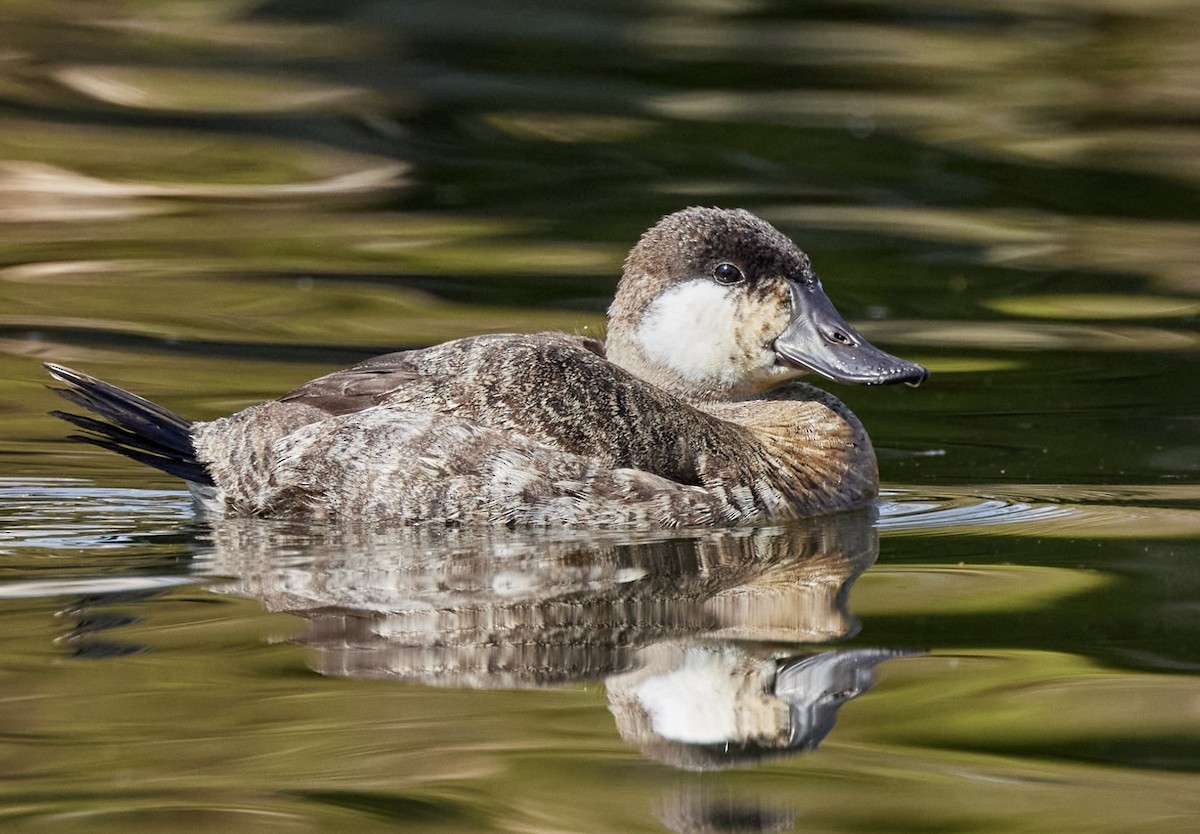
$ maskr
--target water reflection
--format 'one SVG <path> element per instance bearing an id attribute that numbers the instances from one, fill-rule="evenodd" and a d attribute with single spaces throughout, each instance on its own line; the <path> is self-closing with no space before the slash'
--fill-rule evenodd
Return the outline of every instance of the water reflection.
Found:
<path id="1" fill-rule="evenodd" d="M 533 534 L 521 531 L 412 528 L 381 532 L 353 528 L 310 531 L 298 526 L 232 519 L 213 526 L 210 547 L 196 557 L 202 572 L 233 577 L 223 590 L 254 597 L 270 610 L 292 613 L 307 620 L 299 642 L 316 650 L 311 665 L 322 674 L 365 678 L 394 677 L 436 686 L 512 688 L 604 680 L 619 733 L 650 758 L 687 769 L 711 769 L 816 747 L 833 726 L 838 707 L 870 687 L 874 665 L 906 652 L 867 648 L 814 653 L 803 646 L 844 638 L 858 629 L 845 604 L 850 585 L 877 558 L 878 538 L 871 515 L 858 512 L 778 528 L 720 531 L 680 539 L 570 533 Z"/>
<path id="2" fill-rule="evenodd" d="M 747 795 L 728 790 L 717 791 L 707 785 L 688 785 L 666 795 L 658 801 L 657 815 L 668 830 L 682 834 L 757 834 L 761 832 L 780 832 L 793 831 L 800 813 L 786 798 L 760 791 Z"/>
<path id="3" fill-rule="evenodd" d="M 651 644 L 638 652 L 641 668 L 605 680 L 610 704 L 621 736 L 654 761 L 689 770 L 710 770 L 755 763 L 791 752 L 815 750 L 833 728 L 840 705 L 864 693 L 874 683 L 873 668 L 884 660 L 916 653 L 911 651 L 869 648 L 836 650 L 780 657 L 789 650 L 753 648 L 730 640 L 712 643 L 699 638 Z"/>

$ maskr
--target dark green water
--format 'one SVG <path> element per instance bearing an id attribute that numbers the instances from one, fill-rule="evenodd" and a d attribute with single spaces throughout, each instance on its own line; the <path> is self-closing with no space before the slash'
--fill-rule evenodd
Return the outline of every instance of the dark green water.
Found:
<path id="1" fill-rule="evenodd" d="M 0 826 L 15 831 L 1079 832 L 1200 830 L 1200 8 L 1189 2 L 770 3 L 64 2 L 8 3 L 0 12 L 0 768 Z M 61 361 L 127 386 L 198 420 L 215 417 L 370 354 L 487 331 L 598 330 L 626 249 L 658 216 L 689 204 L 744 206 L 771 220 L 808 250 L 834 302 L 876 343 L 932 369 L 921 389 L 835 389 L 864 420 L 879 451 L 885 494 L 877 520 L 867 514 L 761 530 L 673 535 L 423 531 L 387 536 L 256 522 L 198 525 L 177 481 L 65 440 L 39 362 Z"/>

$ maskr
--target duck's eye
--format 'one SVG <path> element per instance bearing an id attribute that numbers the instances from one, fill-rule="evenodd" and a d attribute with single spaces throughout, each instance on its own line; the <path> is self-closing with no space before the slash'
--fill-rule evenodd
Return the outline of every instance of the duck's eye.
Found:
<path id="1" fill-rule="evenodd" d="M 744 280 L 744 276 L 741 270 L 733 264 L 726 262 L 722 262 L 715 267 L 713 271 L 713 276 L 718 283 L 725 284 L 734 284 Z"/>

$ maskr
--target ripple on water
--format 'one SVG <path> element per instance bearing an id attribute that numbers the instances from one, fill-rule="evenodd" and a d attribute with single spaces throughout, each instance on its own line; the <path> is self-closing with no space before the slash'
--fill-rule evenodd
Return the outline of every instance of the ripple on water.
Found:
<path id="1" fill-rule="evenodd" d="M 1200 535 L 1200 510 L 1187 506 L 1168 506 L 1195 503 L 1195 491 L 1172 487 L 1128 485 L 1108 486 L 1008 485 L 993 488 L 938 487 L 936 492 L 924 487 L 895 487 L 882 490 L 878 526 L 884 534 L 988 534 L 1106 538 L 1180 538 Z"/>
<path id="2" fill-rule="evenodd" d="M 96 546 L 99 542 L 89 544 L 86 534 L 94 530 L 112 531 L 114 526 L 133 523 L 176 523 L 192 519 L 191 501 L 186 492 L 179 490 L 160 490 L 103 488 L 79 479 L 45 479 L 27 480 L 0 478 L 0 516 L 5 522 L 0 531 L 0 542 L 7 547 L 19 546 L 23 543 L 38 546 Z M 56 540 L 58 534 L 70 537 L 68 542 Z"/>
<path id="3" fill-rule="evenodd" d="M 124 576 L 120 577 L 94 577 L 71 580 L 46 580 L 22 581 L 0 584 L 0 599 L 32 599 L 62 596 L 108 594 L 133 594 L 163 590 L 183 585 L 195 584 L 203 580 L 196 578 L 173 576 Z"/>
<path id="4" fill-rule="evenodd" d="M 0 479 L 0 555 L 8 582 L 0 584 L 0 599 L 29 599 L 94 594 L 118 594 L 152 592 L 196 581 L 181 575 L 177 562 L 180 542 L 188 538 L 192 514 L 189 498 L 181 491 L 101 488 L 79 479 L 46 479 L 32 480 Z"/>
<path id="5" fill-rule="evenodd" d="M 1200 535 L 1200 510 L 1192 507 L 1197 498 L 1192 488 L 1175 485 L 1115 485 L 1089 486 L 1034 484 L 990 487 L 885 487 L 881 492 L 878 526 L 885 534 L 952 534 L 998 532 L 1016 535 L 1076 535 L 1102 537 L 1175 537 Z M 71 478 L 26 480 L 0 478 L 0 554 L 19 548 L 119 548 L 147 535 L 155 525 L 175 528 L 194 519 L 190 497 L 181 490 L 101 488 L 84 480 Z"/>

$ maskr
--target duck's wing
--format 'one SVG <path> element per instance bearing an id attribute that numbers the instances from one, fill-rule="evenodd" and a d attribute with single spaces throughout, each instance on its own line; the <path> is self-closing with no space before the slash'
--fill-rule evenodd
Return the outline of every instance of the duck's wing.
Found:
<path id="1" fill-rule="evenodd" d="M 308 406 L 336 417 L 374 407 L 400 411 L 452 416 L 478 426 L 516 432 L 559 449 L 593 458 L 613 467 L 639 469 L 686 484 L 699 483 L 700 457 L 717 455 L 742 440 L 740 428 L 697 409 L 682 400 L 635 377 L 604 359 L 602 345 L 594 340 L 554 333 L 525 335 L 497 334 L 468 338 L 425 349 L 383 355 L 307 383 L 281 398 L 283 403 Z"/>
<path id="2" fill-rule="evenodd" d="M 411 367 L 405 358 L 408 352 L 379 357 L 374 361 L 396 358 L 393 366 L 380 362 L 377 366 L 368 368 L 356 366 L 315 379 L 280 397 L 281 402 L 307 405 L 333 416 L 353 413 L 381 404 L 396 391 L 426 382 L 425 378 Z"/>
<path id="3" fill-rule="evenodd" d="M 551 333 L 529 335 L 499 334 L 462 339 L 428 348 L 383 354 L 308 382 L 281 397 L 279 401 L 306 405 L 334 415 L 348 414 L 387 402 L 429 400 L 427 407 L 434 412 L 441 410 L 433 399 L 424 396 L 424 392 L 450 387 L 460 391 L 487 376 L 496 356 L 517 343 L 524 342 L 534 345 L 549 343 L 599 357 L 604 357 L 603 343 L 595 339 Z M 527 366 L 521 370 L 528 376 L 533 369 Z"/>

